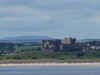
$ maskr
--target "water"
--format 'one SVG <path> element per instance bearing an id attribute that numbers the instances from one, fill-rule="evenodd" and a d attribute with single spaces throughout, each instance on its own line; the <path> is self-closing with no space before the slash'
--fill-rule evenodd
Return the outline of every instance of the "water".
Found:
<path id="1" fill-rule="evenodd" d="M 100 75 L 100 67 L 94 66 L 96 67 L 86 67 L 80 66 L 82 67 L 0 67 L 0 75 Z"/>

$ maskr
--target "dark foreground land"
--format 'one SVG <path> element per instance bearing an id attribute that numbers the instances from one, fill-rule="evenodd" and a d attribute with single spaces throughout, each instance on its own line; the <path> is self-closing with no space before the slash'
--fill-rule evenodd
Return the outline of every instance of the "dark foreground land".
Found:
<path id="1" fill-rule="evenodd" d="M 1 58 L 0 63 L 37 63 L 35 62 L 39 63 L 44 62 L 42 63 L 48 62 L 52 62 L 50 63 L 55 62 L 64 63 L 62 62 L 71 63 L 83 63 L 81 62 L 85 63 L 89 62 L 90 63 L 96 62 L 100 62 L 100 51 L 74 51 L 72 52 L 67 52 L 59 53 L 61 52 L 55 53 L 51 52 L 45 53 L 40 53 L 34 52 L 36 53 L 32 52 L 24 52 L 16 54 L 10 55 L 1 55 L 0 58 L 0 60 Z"/>

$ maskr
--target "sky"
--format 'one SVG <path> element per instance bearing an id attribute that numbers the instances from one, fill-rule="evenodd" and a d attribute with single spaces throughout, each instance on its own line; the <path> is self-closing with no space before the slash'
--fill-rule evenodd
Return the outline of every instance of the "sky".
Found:
<path id="1" fill-rule="evenodd" d="M 100 39 L 99 30 L 100 32 L 100 0 L 0 0 L 0 38 L 9 37 L 21 36 L 28 35 L 46 36 L 55 37 L 53 38 L 75 37 L 78 39 L 95 38 Z"/>

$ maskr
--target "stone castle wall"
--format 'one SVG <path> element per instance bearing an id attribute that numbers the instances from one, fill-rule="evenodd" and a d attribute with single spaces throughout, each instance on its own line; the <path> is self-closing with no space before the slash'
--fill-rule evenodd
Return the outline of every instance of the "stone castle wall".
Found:
<path id="1" fill-rule="evenodd" d="M 60 51 L 63 51 L 67 49 L 72 49 L 70 48 L 76 44 L 76 38 L 72 39 L 72 38 L 67 39 L 66 37 L 64 43 L 65 44 L 62 44 L 60 39 L 52 40 L 42 40 L 42 50 L 43 52 L 47 51 L 45 52 L 50 51 L 58 51 L 56 50 Z"/>

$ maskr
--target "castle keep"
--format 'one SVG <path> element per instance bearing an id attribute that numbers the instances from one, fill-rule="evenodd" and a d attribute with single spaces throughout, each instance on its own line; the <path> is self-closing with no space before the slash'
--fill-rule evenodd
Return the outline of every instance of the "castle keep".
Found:
<path id="1" fill-rule="evenodd" d="M 75 45 L 76 43 L 76 38 L 72 39 L 71 36 L 68 40 L 66 37 L 64 43 L 68 45 Z"/>
<path id="2" fill-rule="evenodd" d="M 67 50 L 75 49 L 76 42 L 76 38 L 72 39 L 73 38 L 67 38 L 69 39 L 65 38 L 64 43 L 63 42 L 62 44 L 60 39 L 50 40 L 42 40 L 42 51 L 45 52 L 63 52 Z"/>

